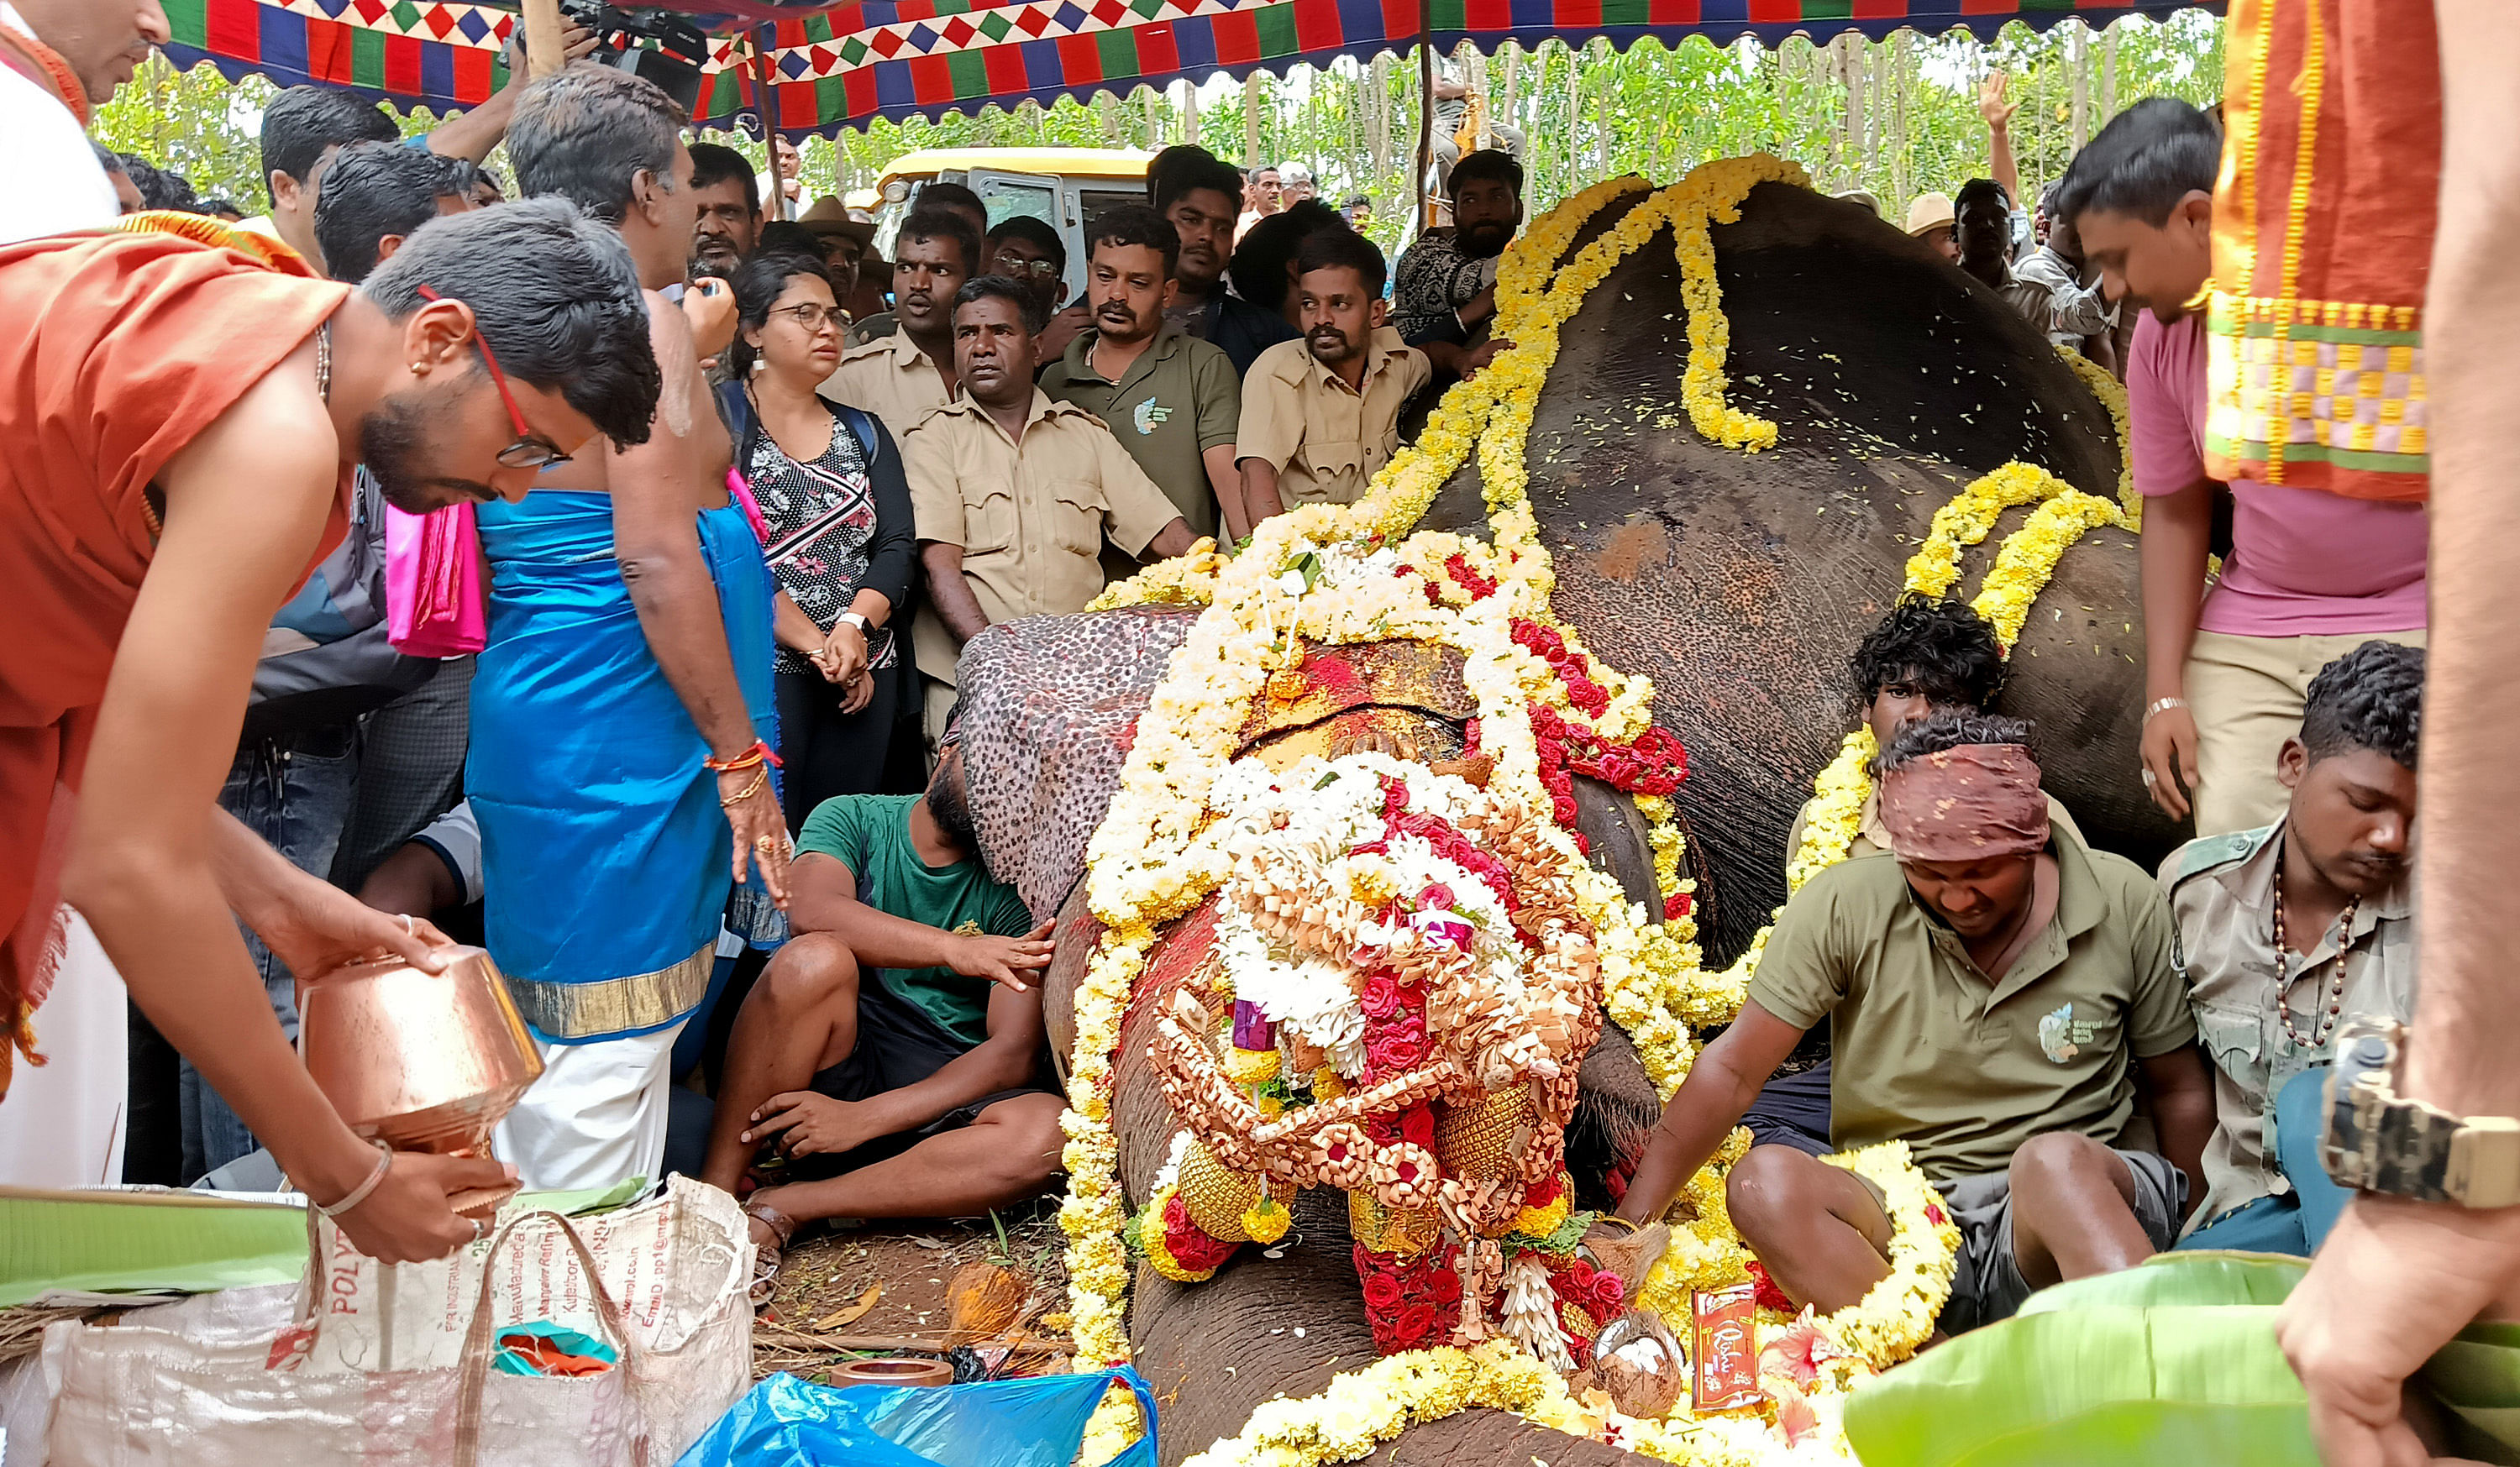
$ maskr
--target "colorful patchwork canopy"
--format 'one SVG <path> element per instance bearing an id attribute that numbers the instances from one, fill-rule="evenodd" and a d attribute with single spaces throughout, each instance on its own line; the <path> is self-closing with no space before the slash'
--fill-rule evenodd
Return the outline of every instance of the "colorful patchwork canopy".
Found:
<path id="1" fill-rule="evenodd" d="M 712 34 L 713 53 L 698 120 L 719 126 L 757 107 L 747 36 L 772 28 L 774 125 L 794 137 L 881 118 L 905 119 L 1109 91 L 1311 64 L 1409 47 L 1420 36 L 1419 0 L 866 0 L 827 6 L 771 4 L 768 0 L 688 0 Z M 207 59 L 232 77 L 253 71 L 283 85 L 316 82 L 351 88 L 405 106 L 463 108 L 484 101 L 506 76 L 497 57 L 517 15 L 487 6 L 421 0 L 164 0 L 174 39 L 164 50 L 184 67 Z M 2193 0 L 1424 0 L 1434 44 L 1448 51 L 1465 37 L 1487 52 L 1510 40 L 1528 48 L 1552 37 L 1580 45 L 1598 35 L 1623 48 L 1647 35 L 1672 44 L 1696 33 L 1722 46 L 1747 33 L 1772 44 L 1798 30 L 1821 39 L 1850 29 L 1877 38 L 1905 25 L 1937 34 L 1960 26 L 1987 37 L 2016 18 L 2042 30 L 2072 15 L 2099 26 L 2131 13 L 2162 18 Z"/>

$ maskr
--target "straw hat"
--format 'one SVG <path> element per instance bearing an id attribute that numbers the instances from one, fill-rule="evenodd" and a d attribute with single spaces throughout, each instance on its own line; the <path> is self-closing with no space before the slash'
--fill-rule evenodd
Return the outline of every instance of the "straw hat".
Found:
<path id="1" fill-rule="evenodd" d="M 1912 238 L 1920 237 L 1935 229 L 1956 227 L 1956 214 L 1952 199 L 1946 194 L 1935 192 L 1922 195 L 1913 200 L 1907 213 L 1905 229 Z"/>

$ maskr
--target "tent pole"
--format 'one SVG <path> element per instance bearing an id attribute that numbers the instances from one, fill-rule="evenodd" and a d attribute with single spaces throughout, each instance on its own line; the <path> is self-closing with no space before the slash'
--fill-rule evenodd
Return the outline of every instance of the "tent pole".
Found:
<path id="1" fill-rule="evenodd" d="M 557 0 L 520 0 L 527 54 L 529 78 L 537 78 L 562 69 L 566 60 L 562 24 Z"/>
<path id="2" fill-rule="evenodd" d="M 1432 161 L 1431 141 L 1433 91 L 1430 0 L 1418 0 L 1418 12 L 1419 54 L 1420 110 L 1416 167 L 1416 234 L 1422 236 L 1429 227 L 1429 193 L 1428 176 Z"/>
<path id="3" fill-rule="evenodd" d="M 770 218 L 786 221 L 789 217 L 781 161 L 776 145 L 779 133 L 776 121 L 771 70 L 766 41 L 776 39 L 771 24 L 765 23 L 745 37 L 753 65 L 758 104 L 764 129 L 771 196 L 766 202 Z"/>

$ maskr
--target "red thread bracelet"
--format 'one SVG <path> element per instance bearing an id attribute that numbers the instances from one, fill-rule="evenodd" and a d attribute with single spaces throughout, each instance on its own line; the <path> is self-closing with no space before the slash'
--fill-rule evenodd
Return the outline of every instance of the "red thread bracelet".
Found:
<path id="1" fill-rule="evenodd" d="M 750 746 L 738 755 L 725 759 L 710 757 L 703 759 L 703 767 L 720 774 L 738 771 L 765 763 L 773 767 L 785 768 L 779 754 L 764 741 L 756 738 Z"/>

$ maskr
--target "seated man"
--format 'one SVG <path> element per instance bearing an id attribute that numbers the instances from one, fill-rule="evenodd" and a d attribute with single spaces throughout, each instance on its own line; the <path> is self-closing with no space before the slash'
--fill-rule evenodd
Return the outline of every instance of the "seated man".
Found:
<path id="1" fill-rule="evenodd" d="M 1856 714 L 1869 728 L 1879 747 L 1887 747 L 1902 730 L 1939 711 L 1981 713 L 1992 705 L 2003 681 L 2003 656 L 1988 621 L 1960 600 L 1911 596 L 1904 598 L 1859 645 L 1849 663 Z M 1773 1076 L 1742 1118 L 1757 1143 L 1788 1145 L 1816 1156 L 1830 1151 L 1830 1067 L 1826 1030 L 1816 1028 Z M 1846 859 L 1889 850 L 1877 789 L 1867 796 Z M 1818 795 L 1796 815 L 1784 850 L 1789 884 Z M 2082 834 L 2064 808 L 2050 796 L 2046 800 L 2050 826 L 2082 842 Z"/>
<path id="2" fill-rule="evenodd" d="M 1887 748 L 1900 731 L 1937 711 L 1983 712 L 1992 708 L 2003 683 L 2003 655 L 1990 623 L 1963 601 L 1911 595 L 1902 599 L 1859 645 L 1849 663 L 1856 713 L 1869 728 L 1879 748 Z M 1858 831 L 1847 852 L 1849 859 L 1889 850 L 1889 836 L 1881 819 L 1877 787 L 1863 806 Z M 1817 800 L 1817 795 L 1797 813 L 1784 850 L 1790 870 Z M 2047 800 L 2050 823 L 2084 839 L 2065 808 L 2051 797 Z"/>
<path id="3" fill-rule="evenodd" d="M 1784 908 L 1735 1022 L 1705 1051 L 1664 1112 L 1618 1212 L 1633 1222 L 1658 1219 L 1743 1114 L 1756 1090 L 1811 1025 L 1833 1021 L 1832 1138 L 1841 1150 L 1901 1138 L 1946 1199 L 1963 1237 L 1943 1329 L 1954 1333 L 2009 1315 L 2035 1287 L 2129 1267 L 2173 1241 L 2210 1127 L 2210 1087 L 2175 969 L 2170 916 L 2138 867 L 2050 827 L 2021 721 L 1947 712 L 1902 731 L 1881 757 L 1881 805 L 1894 855 L 1847 861 L 1816 876 Z M 1855 1303 L 1886 1273 L 1891 1222 L 1881 1201 L 1858 1176 L 1784 1145 L 1754 1146 L 1728 1178 L 1731 1218 L 1775 1283 L 1794 1301 L 1828 1312 Z M 2135 1114 L 2138 1071 L 2170 1158 L 2117 1148 Z"/>
<path id="4" fill-rule="evenodd" d="M 2425 658 L 2423 650 L 2374 639 L 2325 666 L 2309 685 L 2301 733 L 2282 746 L 2276 772 L 2290 795 L 2286 817 L 2272 826 L 2193 840 L 2172 855 L 2161 869 L 2198 1027 L 2215 1071 L 2217 1126 L 2203 1156 L 2206 1200 L 2195 1215 L 2200 1225 L 2179 1246 L 2312 1255 L 2333 1224 L 2349 1194 L 2326 1178 L 2319 1159 L 2321 1090 L 2342 1016 L 2373 1013 L 2409 1021 L 2416 990 L 2416 948 L 2409 853 L 2416 812 L 2416 747 Z"/>
<path id="5" fill-rule="evenodd" d="M 1331 227 L 1304 238 L 1293 266 L 1303 339 L 1277 343 L 1261 353 L 1244 379 L 1237 444 L 1247 516 L 1253 526 L 1294 504 L 1353 504 L 1399 448 L 1399 422 L 1405 405 L 1431 378 L 1425 354 L 1404 344 L 1385 323 L 1384 258 L 1373 245 L 1344 227 Z"/>
<path id="6" fill-rule="evenodd" d="M 807 820 L 799 839 L 788 914 L 793 934 L 744 1000 L 733 1027 L 701 1178 L 734 1193 L 765 1141 L 773 1144 L 762 1168 L 779 1174 L 747 1202 L 756 1248 L 755 1303 L 767 1302 L 785 1248 L 799 1225 L 821 1220 L 972 1216 L 1035 1195 L 1059 1169 L 1061 1097 L 1039 1082 L 1045 1031 L 1041 994 L 1029 978 L 1051 960 L 1050 923 L 1035 927 L 1012 888 L 995 881 L 977 856 L 956 735 L 950 734 L 926 792 L 919 796 L 843 796 L 825 801 Z"/>

